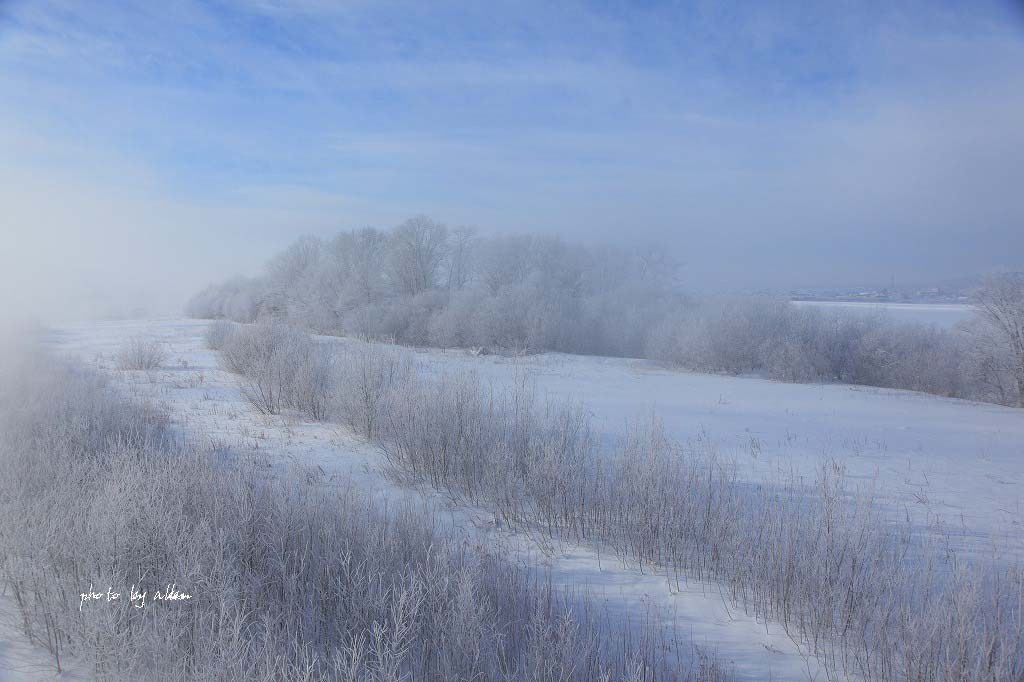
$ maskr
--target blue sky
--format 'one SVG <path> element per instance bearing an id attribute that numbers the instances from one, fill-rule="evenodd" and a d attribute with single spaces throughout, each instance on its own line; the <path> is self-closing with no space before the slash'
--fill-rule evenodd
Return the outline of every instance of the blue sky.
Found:
<path id="1" fill-rule="evenodd" d="M 784 286 L 952 277 L 1020 264 L 1024 246 L 1024 206 L 1019 179 L 1024 157 L 1024 13 L 1019 3 L 1007 2 L 467 3 L 331 2 L 324 0 L 126 3 L 0 0 L 0 177 L 11 253 L 47 251 L 33 264 L 69 290 L 117 288 L 106 275 L 130 273 L 142 291 L 157 288 L 173 300 L 223 271 L 253 271 L 273 251 L 303 232 L 322 234 L 369 224 L 385 227 L 421 211 L 451 224 L 477 224 L 486 230 L 556 233 L 571 239 L 662 242 L 678 253 L 694 286 Z M 7 267 L 33 277 L 21 257 Z"/>

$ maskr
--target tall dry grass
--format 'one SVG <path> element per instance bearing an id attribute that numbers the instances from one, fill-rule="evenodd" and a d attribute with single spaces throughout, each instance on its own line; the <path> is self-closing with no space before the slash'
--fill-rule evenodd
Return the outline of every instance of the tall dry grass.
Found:
<path id="1" fill-rule="evenodd" d="M 583 406 L 540 400 L 534 387 L 524 380 L 502 390 L 489 387 L 467 372 L 425 379 L 406 356 L 370 346 L 356 346 L 334 360 L 344 371 L 333 376 L 328 417 L 346 422 L 382 447 L 393 476 L 407 482 L 425 481 L 460 501 L 488 507 L 508 526 L 591 545 L 637 562 L 674 583 L 692 579 L 714 582 L 738 607 L 782 624 L 793 638 L 815 654 L 833 676 L 858 675 L 871 680 L 928 682 L 934 680 L 1018 681 L 1024 677 L 1024 572 L 1018 562 L 961 557 L 918 535 L 884 515 L 871 490 L 851 490 L 839 463 L 823 465 L 813 486 L 794 479 L 759 485 L 743 483 L 705 438 L 686 448 L 669 441 L 657 421 L 632 427 L 623 443 L 603 450 Z"/>
<path id="2" fill-rule="evenodd" d="M 396 504 L 385 512 L 364 492 L 304 470 L 278 471 L 259 461 L 170 436 L 160 410 L 121 399 L 98 375 L 32 353 L 4 365 L 0 394 L 0 576 L 17 603 L 25 634 L 51 651 L 60 666 L 72 658 L 95 679 L 163 680 L 722 680 L 728 675 L 713 659 L 695 660 L 692 651 L 653 626 L 625 633 L 581 596 L 567 596 L 552 588 L 540 573 L 515 567 L 451 538 L 422 509 Z M 121 593 L 120 601 L 82 603 L 80 594 L 90 589 L 105 595 L 109 587 Z M 170 583 L 192 599 L 177 602 L 152 601 Z M 149 595 L 144 607 L 129 602 L 131 587 Z"/>

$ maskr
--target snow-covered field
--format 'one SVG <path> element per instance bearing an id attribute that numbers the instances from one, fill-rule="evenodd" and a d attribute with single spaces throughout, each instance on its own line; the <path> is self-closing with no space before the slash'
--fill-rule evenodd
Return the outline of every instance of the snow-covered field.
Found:
<path id="1" fill-rule="evenodd" d="M 895 514 L 909 515 L 922 524 L 938 517 L 955 533 L 958 542 L 977 550 L 997 543 L 1021 554 L 1024 481 L 1024 411 L 898 391 L 844 386 L 794 385 L 756 379 L 690 374 L 662 368 L 646 361 L 547 354 L 525 358 L 477 357 L 462 351 L 414 351 L 428 371 L 468 368 L 499 383 L 526 371 L 549 397 L 584 401 L 606 438 L 621 437 L 628 421 L 657 415 L 677 440 L 711 439 L 722 455 L 733 459 L 746 479 L 762 481 L 792 472 L 812 478 L 821 461 L 838 458 L 858 483 L 877 485 Z M 348 475 L 386 496 L 420 494 L 395 488 L 382 476 L 377 450 L 336 425 L 307 423 L 293 417 L 260 416 L 243 400 L 234 377 L 218 368 L 215 355 L 203 345 L 204 322 L 169 319 L 80 324 L 59 329 L 49 337 L 54 348 L 109 372 L 130 393 L 159 400 L 169 408 L 179 429 L 232 444 L 259 448 L 280 458 L 320 466 L 332 475 Z M 681 635 L 735 663 L 740 679 L 808 679 L 818 668 L 780 629 L 729 608 L 711 586 L 693 584 L 679 592 L 662 579 L 584 547 L 563 547 L 544 553 L 536 541 L 495 529 L 486 512 L 453 508 L 434 494 L 421 494 L 471 542 L 485 542 L 523 561 L 550 566 L 556 584 L 586 586 L 610 611 L 641 618 L 652 614 L 674 625 Z M 113 356 L 136 334 L 164 341 L 170 354 L 165 367 L 149 374 L 114 370 Z"/>
<path id="2" fill-rule="evenodd" d="M 972 306 L 965 304 L 950 303 L 946 304 L 865 302 L 821 301 L 793 301 L 794 305 L 813 307 L 826 311 L 845 313 L 882 314 L 894 320 L 930 324 L 945 328 L 951 328 L 961 322 L 971 319 L 975 312 Z"/>
<path id="3" fill-rule="evenodd" d="M 756 378 L 695 374 L 657 366 L 650 361 L 551 354 L 523 358 L 475 357 L 462 352 L 417 351 L 417 355 L 437 371 L 457 366 L 470 368 L 497 381 L 510 380 L 518 370 L 528 372 L 549 397 L 582 400 L 596 417 L 596 423 L 609 438 L 623 435 L 626 423 L 656 415 L 676 440 L 685 443 L 700 437 L 710 439 L 721 454 L 732 458 L 748 480 L 763 480 L 793 472 L 813 480 L 819 464 L 832 459 L 841 460 L 851 478 L 880 487 L 881 494 L 899 514 L 908 514 L 922 524 L 939 518 L 960 541 L 984 549 L 993 542 L 1024 554 L 1024 412 L 1018 409 L 897 390 L 845 385 L 790 384 Z"/>

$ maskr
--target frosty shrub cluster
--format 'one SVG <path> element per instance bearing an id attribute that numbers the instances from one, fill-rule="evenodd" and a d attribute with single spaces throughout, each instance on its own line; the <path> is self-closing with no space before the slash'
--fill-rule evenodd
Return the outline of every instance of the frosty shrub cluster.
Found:
<path id="1" fill-rule="evenodd" d="M 158 369 L 167 359 L 167 352 L 159 341 L 142 337 L 134 337 L 128 341 L 127 345 L 115 357 L 116 363 L 119 368 L 125 370 L 143 370 L 147 371 Z"/>
<path id="2" fill-rule="evenodd" d="M 582 597 L 569 597 L 551 587 L 542 574 L 514 567 L 454 540 L 422 510 L 393 503 L 385 513 L 363 492 L 313 472 L 269 469 L 266 463 L 170 438 L 160 411 L 120 399 L 96 374 L 29 353 L 4 366 L 0 384 L 0 580 L 16 606 L 22 628 L 33 641 L 48 648 L 60 665 L 83 664 L 90 680 L 339 680 L 395 682 L 402 680 L 625 680 L 725 680 L 728 672 L 652 625 L 635 627 L 628 634 Z M 173 583 L 193 597 L 188 604 L 150 603 L 142 609 L 122 601 L 81 603 L 80 592 L 137 589 L 153 592 Z M 238 365 L 243 371 L 265 371 L 265 342 Z M 272 336 L 273 343 L 292 343 L 288 336 Z"/>
<path id="3" fill-rule="evenodd" d="M 527 236 L 482 238 L 471 229 L 451 229 L 419 216 L 387 232 L 373 229 L 342 233 L 330 241 L 302 238 L 272 260 L 261 278 L 232 280 L 208 287 L 191 299 L 186 312 L 195 317 L 246 322 L 266 318 L 292 323 L 318 333 L 388 340 L 409 345 L 529 352 L 554 351 L 657 359 L 698 371 L 759 374 L 789 381 L 850 383 L 906 389 L 1014 405 L 1024 400 L 1024 285 L 1007 288 L 1011 309 L 1016 295 L 1017 314 L 1008 326 L 982 315 L 969 329 L 950 331 L 873 316 L 798 308 L 786 302 L 760 298 L 686 297 L 678 291 L 676 266 L 660 252 L 586 247 L 551 239 Z"/>
<path id="4" fill-rule="evenodd" d="M 649 357 L 699 371 L 735 374 L 758 374 L 793 382 L 838 382 L 908 389 L 965 398 L 976 393 L 976 385 L 968 378 L 968 355 L 958 333 L 928 325 L 893 321 L 881 315 L 843 314 L 777 301 L 730 297 L 715 299 L 664 319 L 653 331 L 647 348 Z"/>
<path id="5" fill-rule="evenodd" d="M 760 375 L 792 382 L 836 382 L 920 391 L 938 395 L 1020 406 L 1024 397 L 1024 345 L 1013 342 L 1013 319 L 1008 322 L 1009 333 L 1003 333 L 984 312 L 953 330 L 931 325 L 893 320 L 883 314 L 842 313 L 777 301 L 747 297 L 716 297 L 674 312 L 658 323 L 649 335 L 647 357 L 697 371 Z M 1016 305 L 1017 334 L 1024 335 L 1024 286 L 1016 298 L 1004 307 L 1012 314 Z M 981 290 L 981 299 L 991 290 L 991 285 Z"/>
<path id="6" fill-rule="evenodd" d="M 289 321 L 315 332 L 394 340 L 402 344 L 540 351 L 548 350 L 622 356 L 641 356 L 646 342 L 645 331 L 682 300 L 673 290 L 673 266 L 655 251 L 626 253 L 622 250 L 587 248 L 552 239 L 528 236 L 484 238 L 467 229 L 452 230 L 421 216 L 386 232 L 373 229 L 342 233 L 329 242 L 304 237 L 269 262 L 265 276 L 253 279 L 236 279 L 210 287 L 195 296 L 186 309 L 191 316 L 248 322 L 264 316 Z"/>
<path id="7" fill-rule="evenodd" d="M 265 414 L 277 414 L 284 408 L 300 410 L 313 419 L 322 419 L 325 415 L 329 376 L 331 372 L 332 355 L 302 331 L 284 324 L 272 323 L 237 329 L 233 334 L 215 328 L 211 330 L 211 340 L 216 342 L 219 333 L 225 336 L 220 342 L 222 354 L 228 369 L 247 378 L 242 387 L 243 394 L 252 405 Z"/>
<path id="8" fill-rule="evenodd" d="M 816 486 L 789 479 L 759 485 L 742 482 L 705 438 L 683 448 L 667 439 L 656 422 L 633 427 L 622 444 L 602 447 L 582 405 L 544 401 L 525 378 L 504 389 L 486 386 L 470 373 L 426 375 L 402 351 L 373 344 L 326 342 L 337 347 L 326 415 L 349 425 L 382 448 L 393 476 L 406 483 L 427 482 L 455 499 L 489 509 L 507 526 L 560 541 L 584 542 L 664 575 L 667 581 L 708 580 L 722 587 L 734 604 L 780 623 L 832 673 L 885 681 L 1018 680 L 1024 673 L 1024 570 L 1012 560 L 969 560 L 886 516 L 869 490 L 850 490 L 838 463 L 821 468 Z M 238 330 L 239 340 L 266 334 L 258 327 Z"/>

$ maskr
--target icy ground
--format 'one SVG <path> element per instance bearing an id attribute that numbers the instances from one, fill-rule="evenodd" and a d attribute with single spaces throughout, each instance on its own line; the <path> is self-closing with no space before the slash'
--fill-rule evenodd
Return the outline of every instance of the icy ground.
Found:
<path id="1" fill-rule="evenodd" d="M 850 474 L 865 484 L 876 482 L 895 513 L 908 514 L 922 523 L 936 516 L 958 531 L 957 540 L 974 549 L 987 548 L 993 541 L 1020 551 L 1024 462 L 1024 411 L 895 391 L 838 386 L 792 385 L 754 379 L 689 374 L 665 369 L 644 361 L 547 354 L 525 358 L 477 357 L 464 352 L 415 351 L 430 372 L 468 367 L 499 383 L 527 371 L 551 398 L 570 397 L 587 403 L 607 438 L 620 437 L 628 421 L 657 413 L 673 436 L 683 442 L 708 437 L 724 456 L 734 458 L 745 479 L 762 480 L 793 472 L 811 477 L 824 458 L 841 458 Z M 313 424 L 290 417 L 262 417 L 243 401 L 233 376 L 217 368 L 215 354 L 204 347 L 202 336 L 206 323 L 192 320 L 153 320 L 94 323 L 64 327 L 49 337 L 55 347 L 109 373 L 130 394 L 158 400 L 170 409 L 176 426 L 186 432 L 269 453 L 283 464 L 291 460 L 321 467 L 328 477 L 350 477 L 382 496 L 418 497 L 420 493 L 397 489 L 382 476 L 377 451 L 337 425 Z M 586 588 L 613 615 L 660 619 L 673 624 L 680 636 L 735 664 L 738 678 L 753 680 L 824 679 L 814 662 L 777 627 L 728 608 L 712 586 L 691 584 L 678 591 L 665 580 L 583 547 L 566 546 L 544 553 L 535 541 L 497 530 L 479 510 L 454 509 L 434 495 L 423 493 L 424 503 L 471 542 L 480 542 L 519 561 L 549 566 L 556 584 Z M 163 341 L 171 354 L 165 368 L 151 373 L 117 371 L 112 359 L 130 337 L 142 334 Z"/>
<path id="2" fill-rule="evenodd" d="M 968 321 L 976 314 L 972 305 L 957 303 L 903 303 L 855 301 L 793 301 L 793 305 L 817 308 L 824 312 L 857 313 L 868 315 L 883 315 L 893 320 L 935 325 L 942 328 L 952 328 L 962 322 Z"/>

